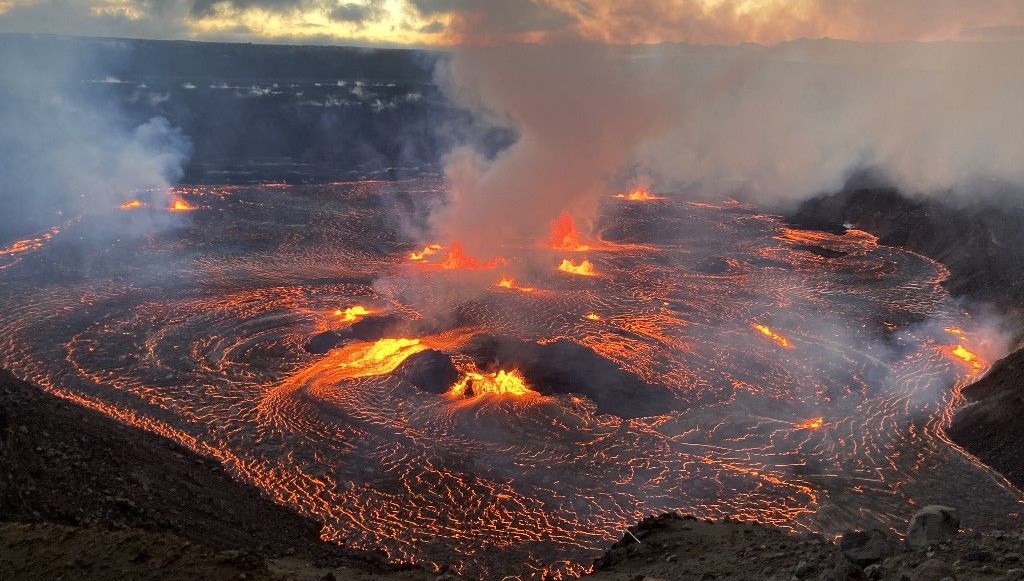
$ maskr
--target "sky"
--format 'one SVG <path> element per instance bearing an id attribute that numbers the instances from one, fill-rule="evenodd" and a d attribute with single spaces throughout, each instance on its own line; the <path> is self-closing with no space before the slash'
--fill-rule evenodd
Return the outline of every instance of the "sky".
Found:
<path id="1" fill-rule="evenodd" d="M 1020 0 L 0 0 L 0 31 L 70 35 L 309 44 L 345 44 L 416 47 L 540 43 L 575 40 L 616 44 L 692 43 L 699 44 L 733 44 L 750 42 L 769 45 L 801 38 L 828 38 L 876 42 L 921 41 L 1000 41 L 1024 39 L 1024 1 Z"/>

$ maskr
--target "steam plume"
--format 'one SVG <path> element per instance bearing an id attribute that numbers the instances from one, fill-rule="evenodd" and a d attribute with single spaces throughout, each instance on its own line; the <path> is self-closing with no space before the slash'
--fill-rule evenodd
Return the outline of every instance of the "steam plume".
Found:
<path id="1" fill-rule="evenodd" d="M 442 76 L 449 93 L 461 104 L 520 133 L 514 145 L 491 160 L 464 148 L 451 154 L 447 168 L 452 187 L 452 202 L 436 219 L 442 234 L 464 238 L 472 251 L 495 246 L 499 240 L 536 238 L 564 208 L 585 217 L 600 199 L 631 176 L 649 176 L 657 189 L 715 197 L 738 196 L 771 204 L 788 203 L 824 191 L 839 189 L 852 172 L 866 168 L 880 171 L 909 193 L 971 192 L 996 184 L 1024 185 L 1024 99 L 1024 66 L 1015 55 L 1024 54 L 1022 43 L 861 44 L 831 41 L 801 41 L 775 46 L 697 47 L 693 46 L 615 47 L 579 43 L 468 49 L 458 52 Z"/>
<path id="2" fill-rule="evenodd" d="M 164 118 L 133 120 L 92 80 L 102 69 L 89 53 L 68 57 L 71 52 L 59 50 L 32 52 L 14 49 L 14 43 L 7 43 L 13 49 L 0 54 L 0 117 L 4 138 L 0 148 L 0 213 L 5 216 L 6 226 L 0 230 L 0 237 L 24 234 L 21 230 L 46 227 L 61 223 L 63 217 L 91 209 L 105 210 L 114 208 L 135 191 L 155 190 L 158 204 L 173 181 L 181 177 L 183 163 L 190 148 L 188 140 Z"/>

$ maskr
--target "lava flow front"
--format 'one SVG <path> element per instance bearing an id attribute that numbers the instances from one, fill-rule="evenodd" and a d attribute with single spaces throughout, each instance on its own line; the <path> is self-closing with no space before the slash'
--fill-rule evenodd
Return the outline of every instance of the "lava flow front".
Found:
<path id="1" fill-rule="evenodd" d="M 885 246 L 865 232 L 831 233 L 786 229 L 779 219 L 738 203 L 687 203 L 672 196 L 655 203 L 628 203 L 608 197 L 588 239 L 562 218 L 548 243 L 502 247 L 503 272 L 481 271 L 498 263 L 469 256 L 458 244 L 425 246 L 408 239 L 397 225 L 424 223 L 412 208 L 440 207 L 441 183 L 429 180 L 305 186 L 195 186 L 172 194 L 193 211 L 177 218 L 173 228 L 98 245 L 73 246 L 65 241 L 88 240 L 89 217 L 0 250 L 1 365 L 53 392 L 207 454 L 275 500 L 323 524 L 323 536 L 352 548 L 380 551 L 396 562 L 424 564 L 485 578 L 580 574 L 623 529 L 645 515 L 674 510 L 711 518 L 727 515 L 831 534 L 852 527 L 899 527 L 920 503 L 957 503 L 967 526 L 1004 524 L 1021 507 L 1019 494 L 947 443 L 943 433 L 963 385 L 988 367 L 977 325 L 943 289 L 944 267 L 917 254 Z M 138 216 L 112 208 L 103 220 L 137 221 Z"/>

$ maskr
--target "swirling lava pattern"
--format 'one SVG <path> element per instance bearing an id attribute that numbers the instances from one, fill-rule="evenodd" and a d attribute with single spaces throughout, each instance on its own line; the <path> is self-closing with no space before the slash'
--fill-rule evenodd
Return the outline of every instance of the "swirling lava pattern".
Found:
<path id="1" fill-rule="evenodd" d="M 0 272 L 2 364 L 47 389 L 213 456 L 274 499 L 324 523 L 324 538 L 382 552 L 397 561 L 442 565 L 476 576 L 564 577 L 576 574 L 630 523 L 650 513 L 674 509 L 709 517 L 732 516 L 833 533 L 851 525 L 897 526 L 923 501 L 960 505 L 971 524 L 1004 522 L 1020 507 L 1018 492 L 946 441 L 942 430 L 958 400 L 958 388 L 982 369 L 951 355 L 957 345 L 970 350 L 978 329 L 939 285 L 947 273 L 941 265 L 909 251 L 881 246 L 868 234 L 852 230 L 841 235 L 786 229 L 777 218 L 734 203 L 711 205 L 672 200 L 609 199 L 599 223 L 605 243 L 586 252 L 551 251 L 524 241 L 509 241 L 504 263 L 490 270 L 449 271 L 410 261 L 409 252 L 424 247 L 402 236 L 442 194 L 431 179 L 310 186 L 207 187 L 178 190 L 195 210 L 170 217 L 171 227 L 145 237 L 93 236 L 93 216 L 65 225 L 60 237 L 41 237 Z M 674 395 L 670 412 L 648 418 L 602 413 L 584 396 L 531 393 L 467 397 L 419 392 L 391 371 L 404 355 L 429 347 L 454 354 L 478 331 L 538 341 L 573 340 Z M 301 348 L 312 334 L 352 324 L 344 309 L 354 305 L 413 318 L 459 321 L 391 346 L 399 359 L 374 360 L 373 345 L 356 342 L 317 356 Z M 565 258 L 591 263 L 594 276 L 574 276 L 556 269 Z M 103 219 L 130 223 L 149 210 L 113 211 Z M 498 287 L 502 275 L 517 281 Z"/>

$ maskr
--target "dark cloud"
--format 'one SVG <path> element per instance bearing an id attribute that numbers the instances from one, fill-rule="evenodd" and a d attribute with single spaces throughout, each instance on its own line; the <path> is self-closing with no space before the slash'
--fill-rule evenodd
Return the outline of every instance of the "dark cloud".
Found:
<path id="1" fill-rule="evenodd" d="M 360 25 L 373 21 L 379 20 L 386 16 L 386 11 L 383 9 L 381 0 L 377 0 L 366 4 L 360 4 L 348 2 L 341 4 L 332 9 L 329 13 L 331 20 L 350 23 Z"/>
<path id="2" fill-rule="evenodd" d="M 191 11 L 192 15 L 199 17 L 208 16 L 215 13 L 219 7 L 224 7 L 242 10 L 256 8 L 277 12 L 286 12 L 313 4 L 312 0 L 194 0 Z"/>

